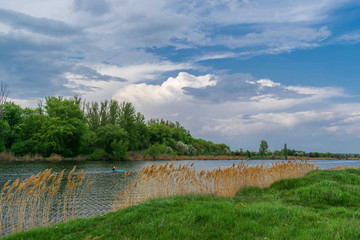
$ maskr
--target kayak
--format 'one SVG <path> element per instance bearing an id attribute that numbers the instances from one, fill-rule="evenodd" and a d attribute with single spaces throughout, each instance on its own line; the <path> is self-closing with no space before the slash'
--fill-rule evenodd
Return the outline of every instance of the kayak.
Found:
<path id="1" fill-rule="evenodd" d="M 122 172 L 126 172 L 126 170 L 112 170 L 110 171 L 102 171 L 102 173 L 109 173 Z"/>

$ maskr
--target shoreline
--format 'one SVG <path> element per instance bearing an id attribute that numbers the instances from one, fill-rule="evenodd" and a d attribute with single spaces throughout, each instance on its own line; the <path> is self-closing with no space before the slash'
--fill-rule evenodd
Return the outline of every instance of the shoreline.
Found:
<path id="1" fill-rule="evenodd" d="M 127 157 L 125 161 L 171 161 L 192 160 L 196 161 L 209 160 L 240 160 L 244 161 L 259 160 L 267 161 L 268 160 L 289 161 L 298 160 L 335 160 L 333 161 L 339 160 L 343 161 L 350 160 L 360 160 L 360 158 L 322 158 L 300 157 L 289 156 L 287 160 L 282 156 L 272 156 L 254 157 L 249 159 L 244 156 L 220 155 L 197 155 L 193 156 L 183 155 L 160 155 L 153 157 L 149 155 L 144 155 L 138 152 L 130 152 Z M 0 162 L 53 162 L 80 161 L 78 162 L 87 161 L 93 161 L 95 160 L 90 160 L 88 156 L 77 156 L 73 158 L 66 158 L 56 154 L 52 154 L 51 156 L 46 158 L 39 155 L 38 154 L 32 155 L 29 154 L 21 157 L 15 157 L 12 153 L 8 153 L 2 152 L 0 155 Z M 94 161 L 120 161 L 122 160 L 110 159 L 103 159 L 99 159 Z"/>

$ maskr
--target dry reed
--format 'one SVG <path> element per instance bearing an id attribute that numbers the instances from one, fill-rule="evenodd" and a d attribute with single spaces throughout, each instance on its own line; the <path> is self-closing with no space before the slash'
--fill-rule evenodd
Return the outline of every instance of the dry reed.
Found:
<path id="1" fill-rule="evenodd" d="M 15 161 L 17 160 L 15 156 L 14 155 L 14 154 L 6 152 L 0 152 L 0 161 Z"/>
<path id="2" fill-rule="evenodd" d="M 173 163 L 169 164 L 168 163 L 159 165 L 155 164 L 145 167 L 128 183 L 127 187 L 116 196 L 113 206 L 113 210 L 124 208 L 153 198 L 169 196 L 179 194 L 214 194 L 227 197 L 232 196 L 241 188 L 249 186 L 255 186 L 266 187 L 278 180 L 288 178 L 300 177 L 317 168 L 316 164 L 305 161 L 298 162 L 296 161 L 283 161 L 265 165 L 263 164 L 250 166 L 242 162 L 223 169 L 215 169 L 211 171 L 204 170 L 197 172 L 193 166 L 188 164 L 175 168 Z M 129 175 L 128 172 L 125 177 Z"/>
<path id="3" fill-rule="evenodd" d="M 34 155 L 28 154 L 23 156 L 19 159 L 22 161 L 29 162 L 41 161 L 44 161 L 44 159 L 41 155 L 37 154 Z"/>
<path id="4" fill-rule="evenodd" d="M 60 155 L 53 153 L 50 157 L 46 158 L 46 161 L 54 162 L 58 162 L 63 160 L 63 157 Z"/>
<path id="5" fill-rule="evenodd" d="M 355 166 L 346 165 L 342 166 L 338 166 L 331 168 L 327 169 L 330 170 L 339 170 L 350 169 L 348 168 L 353 169 L 360 169 L 360 166 Z"/>
<path id="6" fill-rule="evenodd" d="M 17 179 L 13 182 L 9 181 L 5 183 L 1 191 L 0 202 L 0 235 L 21 231 L 36 227 L 50 224 L 54 222 L 64 221 L 76 217 L 76 202 L 82 194 L 88 190 L 90 183 L 86 179 L 86 187 L 81 187 L 85 178 L 83 171 L 74 176 L 75 166 L 71 171 L 67 178 L 66 186 L 64 186 L 63 180 L 64 170 L 59 173 L 51 173 L 51 168 L 30 177 L 26 179 L 24 178 Z"/>

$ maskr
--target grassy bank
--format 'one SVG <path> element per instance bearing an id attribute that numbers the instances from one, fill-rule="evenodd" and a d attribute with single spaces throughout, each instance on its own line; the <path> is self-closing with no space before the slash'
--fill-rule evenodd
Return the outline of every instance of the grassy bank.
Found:
<path id="1" fill-rule="evenodd" d="M 178 196 L 153 200 L 105 215 L 87 219 L 79 219 L 68 222 L 5 237 L 5 239 L 161 239 L 360 239 L 360 227 L 359 223 L 360 211 L 360 170 L 352 169 L 346 170 L 334 171 L 316 170 L 301 178 L 281 180 L 276 182 L 267 188 L 251 187 L 243 188 L 233 197 L 228 198 L 211 195 L 196 195 Z"/>

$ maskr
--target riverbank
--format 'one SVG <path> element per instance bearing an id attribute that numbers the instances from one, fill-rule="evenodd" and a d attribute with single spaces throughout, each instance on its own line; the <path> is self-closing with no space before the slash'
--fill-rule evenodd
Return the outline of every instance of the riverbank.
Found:
<path id="1" fill-rule="evenodd" d="M 149 155 L 145 155 L 140 152 L 129 152 L 126 159 L 128 161 L 164 161 L 187 160 L 284 160 L 284 156 L 257 156 L 250 158 L 244 156 L 222 155 L 197 155 L 193 156 L 183 155 L 172 155 L 168 154 L 158 155 L 154 157 Z M 82 155 L 72 158 L 66 158 L 61 156 L 57 154 L 53 154 L 49 157 L 45 158 L 38 154 L 32 155 L 28 154 L 24 156 L 17 157 L 11 153 L 1 152 L 0 155 L 0 162 L 39 162 L 46 161 L 50 162 L 73 161 L 93 161 L 87 156 L 82 156 Z M 303 157 L 299 157 L 289 156 L 287 160 L 360 160 L 360 158 L 348 158 L 344 159 L 340 158 L 321 158 Z M 106 159 L 97 159 L 100 160 L 108 160 Z"/>
<path id="2" fill-rule="evenodd" d="M 119 211 L 88 219 L 79 219 L 64 223 L 8 236 L 4 238 L 8 240 L 19 239 L 157 239 L 360 239 L 360 228 L 358 221 L 360 214 L 360 170 L 354 169 L 336 171 L 324 170 L 316 170 L 301 178 L 289 179 L 277 181 L 267 188 L 249 187 L 239 190 L 234 197 L 219 197 L 212 195 L 196 195 L 178 196 L 148 201 Z"/>

